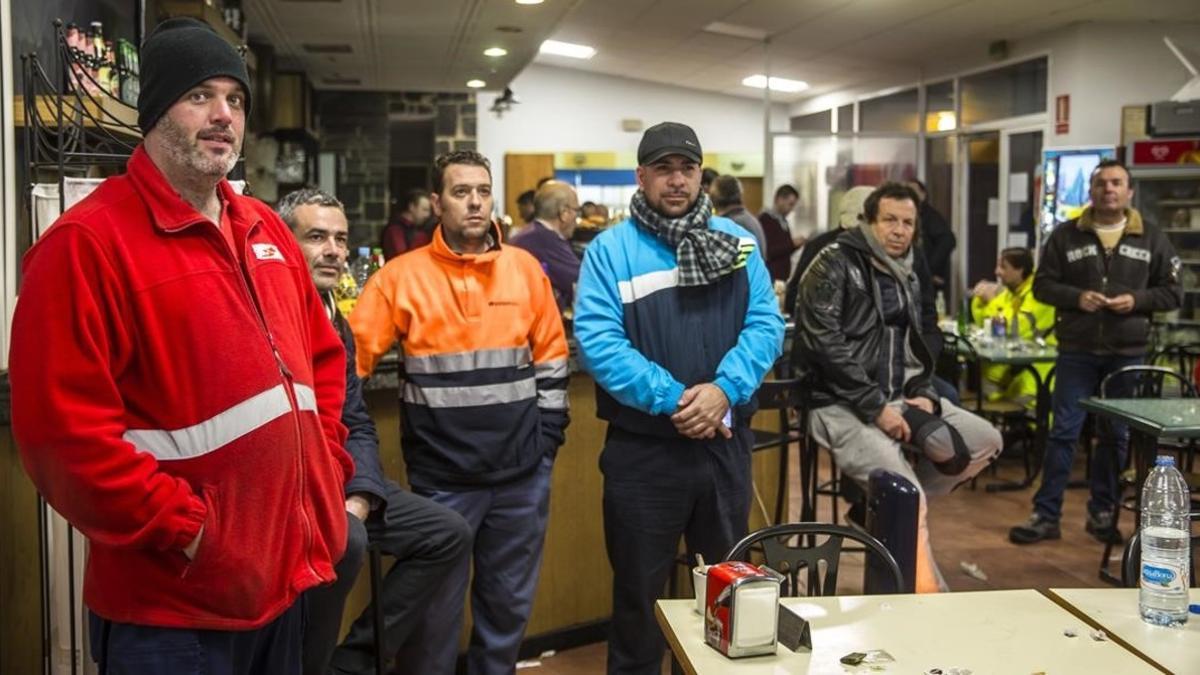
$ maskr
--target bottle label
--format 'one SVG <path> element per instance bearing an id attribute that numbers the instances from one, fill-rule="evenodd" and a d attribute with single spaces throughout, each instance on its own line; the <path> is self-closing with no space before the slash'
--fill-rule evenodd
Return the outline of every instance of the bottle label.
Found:
<path id="1" fill-rule="evenodd" d="M 1147 561 L 1143 560 L 1141 570 L 1141 586 L 1148 590 L 1159 591 L 1185 592 L 1184 585 L 1186 570 L 1182 564 L 1173 564 L 1163 561 Z"/>

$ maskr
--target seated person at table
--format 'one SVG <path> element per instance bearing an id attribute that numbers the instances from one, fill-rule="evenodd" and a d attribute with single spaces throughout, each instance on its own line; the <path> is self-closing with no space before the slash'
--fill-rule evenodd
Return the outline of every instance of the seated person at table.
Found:
<path id="1" fill-rule="evenodd" d="M 946 588 L 933 558 L 925 522 L 925 494 L 944 494 L 976 474 L 998 455 L 1002 442 L 999 432 L 987 422 L 939 397 L 932 384 L 933 358 L 921 334 L 919 282 L 912 268 L 918 201 L 909 187 L 887 182 L 872 192 L 864 204 L 864 224 L 847 230 L 819 254 L 805 274 L 800 286 L 792 360 L 797 372 L 806 378 L 812 408 L 810 430 L 817 443 L 830 449 L 840 469 L 853 480 L 864 484 L 873 470 L 881 468 L 903 476 L 921 490 L 916 577 L 916 592 L 935 592 Z M 904 450 L 916 451 L 919 455 L 915 471 Z"/>
<path id="2" fill-rule="evenodd" d="M 1055 309 L 1035 299 L 1032 292 L 1034 265 L 1032 253 L 1025 247 L 1004 249 L 1001 253 L 995 271 L 998 282 L 983 280 L 977 283 L 972 292 L 971 312 L 975 325 L 983 325 L 985 319 L 1004 322 L 1005 334 L 1011 336 L 1015 325 L 1020 340 L 1028 342 L 1043 337 L 1048 344 L 1057 344 L 1052 332 L 1055 319 Z M 984 391 L 989 400 L 1007 400 L 1031 407 L 1036 402 L 1037 383 L 1029 369 L 999 364 L 989 364 L 984 367 L 983 378 Z M 1034 365 L 1043 382 L 1054 364 Z"/>

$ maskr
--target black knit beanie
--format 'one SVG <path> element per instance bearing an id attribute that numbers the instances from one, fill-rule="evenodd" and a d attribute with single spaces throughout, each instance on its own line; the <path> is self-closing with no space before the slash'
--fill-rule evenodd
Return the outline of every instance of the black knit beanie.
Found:
<path id="1" fill-rule="evenodd" d="M 140 52 L 140 93 L 138 99 L 138 125 L 144 134 L 149 132 L 168 109 L 193 87 L 211 78 L 225 76 L 239 81 L 245 91 L 245 114 L 249 115 L 251 102 L 248 72 L 244 60 L 235 48 L 206 24 L 192 18 L 170 18 L 158 24 L 143 43 Z"/>

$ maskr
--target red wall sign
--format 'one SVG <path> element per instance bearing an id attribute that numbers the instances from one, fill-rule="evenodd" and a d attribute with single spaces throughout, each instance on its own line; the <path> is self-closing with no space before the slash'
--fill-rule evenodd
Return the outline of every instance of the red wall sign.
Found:
<path id="1" fill-rule="evenodd" d="M 1193 165 L 1200 164 L 1200 139 L 1194 138 L 1184 139 L 1162 139 L 1142 140 L 1133 142 L 1132 163 L 1135 165 L 1178 165 L 1182 164 Z"/>
<path id="2" fill-rule="evenodd" d="M 1055 110 L 1055 128 L 1056 134 L 1065 134 L 1069 132 L 1070 107 L 1069 95 L 1065 94 L 1056 97 Z"/>

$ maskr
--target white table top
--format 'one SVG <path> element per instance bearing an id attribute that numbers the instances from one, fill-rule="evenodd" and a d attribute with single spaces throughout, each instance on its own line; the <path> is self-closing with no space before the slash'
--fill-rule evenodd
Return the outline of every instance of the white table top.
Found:
<path id="1" fill-rule="evenodd" d="M 1187 624 L 1182 628 L 1168 628 L 1151 625 L 1141 620 L 1138 611 L 1138 589 L 1114 588 L 1054 589 L 1049 590 L 1061 602 L 1072 607 L 1104 631 L 1170 672 L 1183 675 L 1200 673 L 1200 616 L 1191 615 Z M 1200 603 L 1200 589 L 1190 589 L 1191 603 Z"/>
<path id="2" fill-rule="evenodd" d="M 1118 673 L 1125 675 L 1159 672 L 1137 655 L 1113 641 L 1095 641 L 1089 635 L 1091 628 L 1082 620 L 1035 590 L 1015 590 L 915 595 L 848 596 L 817 598 L 784 598 L 783 603 L 811 623 L 813 652 L 794 653 L 779 645 L 776 654 L 730 660 L 703 642 L 703 619 L 693 611 L 693 600 L 659 600 L 656 607 L 657 618 L 677 658 L 688 673 L 779 675 L 786 673 L 874 673 L 864 665 L 853 669 L 838 662 L 846 654 L 883 648 L 896 659 L 881 672 L 919 675 L 933 669 L 968 668 L 973 675 L 1004 674 Z M 1063 634 L 1069 627 L 1078 634 L 1072 638 Z"/>

